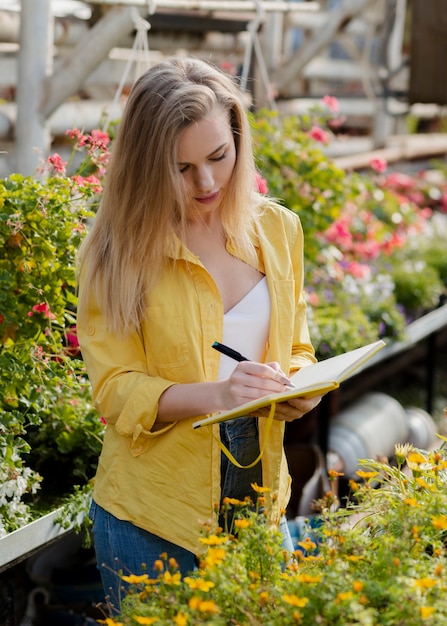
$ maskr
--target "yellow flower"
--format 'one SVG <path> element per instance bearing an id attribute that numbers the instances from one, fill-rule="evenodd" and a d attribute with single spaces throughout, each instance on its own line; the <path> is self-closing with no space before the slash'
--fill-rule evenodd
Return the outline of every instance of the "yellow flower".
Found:
<path id="1" fill-rule="evenodd" d="M 422 619 L 429 619 L 436 610 L 435 607 L 424 606 L 420 606 L 422 607 L 419 607 L 420 614 Z"/>
<path id="2" fill-rule="evenodd" d="M 139 575 L 135 575 L 131 574 L 132 575 L 123 575 L 121 576 L 122 580 L 130 584 L 136 585 L 141 584 L 148 584 L 149 582 L 149 578 L 148 574 Z"/>
<path id="3" fill-rule="evenodd" d="M 353 562 L 357 562 L 362 560 L 365 558 L 361 555 L 346 555 L 346 560 Z"/>
<path id="4" fill-rule="evenodd" d="M 195 589 L 206 592 L 210 590 L 211 588 L 215 586 L 215 583 L 211 581 L 207 581 L 199 578 L 197 579 L 189 577 L 185 577 L 184 582 L 188 585 L 190 589 Z"/>
<path id="5" fill-rule="evenodd" d="M 415 507 L 415 508 L 419 506 L 419 504 L 416 498 L 407 498 L 403 501 L 411 507 Z"/>
<path id="6" fill-rule="evenodd" d="M 308 552 L 313 551 L 317 547 L 315 543 L 308 537 L 306 537 L 304 541 L 300 542 L 298 542 L 298 545 Z"/>
<path id="7" fill-rule="evenodd" d="M 338 593 L 337 597 L 337 601 L 342 602 L 351 599 L 353 595 L 352 591 L 348 591 L 346 592 L 342 592 Z"/>
<path id="8" fill-rule="evenodd" d="M 439 516 L 432 516 L 431 518 L 432 524 L 434 528 L 443 530 L 447 529 L 447 516 L 443 515 Z"/>
<path id="9" fill-rule="evenodd" d="M 98 623 L 104 624 L 107 626 L 123 626 L 123 623 L 121 622 L 117 622 L 114 620 L 110 618 L 107 618 L 103 620 L 98 620 Z"/>
<path id="10" fill-rule="evenodd" d="M 355 592 L 360 592 L 363 588 L 364 585 L 363 582 L 359 581 L 354 581 L 353 584 L 353 588 Z"/>
<path id="11" fill-rule="evenodd" d="M 173 619 L 175 626 L 186 626 L 188 621 L 188 619 L 187 615 L 180 613 L 178 613 Z"/>
<path id="12" fill-rule="evenodd" d="M 163 575 L 163 580 L 166 584 L 173 585 L 180 585 L 181 583 L 181 573 L 179 572 L 172 574 L 168 571 L 165 571 Z"/>
<path id="13" fill-rule="evenodd" d="M 424 578 L 414 580 L 413 583 L 414 586 L 423 589 L 428 589 L 433 587 L 437 585 L 438 581 L 434 579 L 428 577 L 424 577 Z"/>
<path id="14" fill-rule="evenodd" d="M 222 548 L 210 548 L 206 556 L 205 557 L 205 561 L 208 566 L 218 565 L 222 563 L 226 555 L 226 551 Z"/>
<path id="15" fill-rule="evenodd" d="M 212 545 L 219 545 L 224 543 L 228 541 L 229 540 L 228 536 L 224 536 L 210 535 L 211 536 L 199 538 L 200 543 L 211 546 Z"/>
<path id="16" fill-rule="evenodd" d="M 379 475 L 379 472 L 375 471 L 367 471 L 359 470 L 355 473 L 361 478 L 366 479 L 370 479 L 375 477 Z"/>
<path id="17" fill-rule="evenodd" d="M 304 597 L 299 597 L 294 594 L 284 594 L 283 597 L 284 601 L 291 605 L 296 607 L 301 608 L 305 607 L 309 601 L 308 598 Z"/>
<path id="18" fill-rule="evenodd" d="M 337 471 L 333 469 L 329 469 L 327 472 L 329 478 L 331 479 L 335 479 L 335 478 L 344 476 L 344 473 L 340 472 Z"/>
<path id="19" fill-rule="evenodd" d="M 252 522 L 244 518 L 240 519 L 238 519 L 234 520 L 234 523 L 235 527 L 241 529 L 246 528 L 252 525 Z"/>
<path id="20" fill-rule="evenodd" d="M 245 505 L 245 502 L 234 498 L 225 497 L 223 500 L 223 504 L 226 506 L 230 505 L 237 506 Z"/>
<path id="21" fill-rule="evenodd" d="M 322 578 L 322 574 L 314 575 L 305 574 L 301 574 L 296 577 L 299 582 L 308 583 L 316 583 L 321 582 Z"/>
<path id="22" fill-rule="evenodd" d="M 189 607 L 193 610 L 197 610 L 203 613 L 217 613 L 219 609 L 217 605 L 213 601 L 209 600 L 203 600 L 197 596 L 193 596 L 189 601 Z"/>
<path id="23" fill-rule="evenodd" d="M 251 486 L 254 491 L 261 494 L 270 492 L 270 488 L 266 487 L 258 486 L 257 483 L 251 483 Z"/>
<path id="24" fill-rule="evenodd" d="M 164 567 L 163 561 L 159 559 L 157 559 L 154 563 L 154 569 L 157 571 L 163 571 Z"/>
<path id="25" fill-rule="evenodd" d="M 135 621 L 139 624 L 146 626 L 153 624 L 159 620 L 159 618 L 155 617 L 149 617 L 132 615 L 132 619 Z"/>
<path id="26" fill-rule="evenodd" d="M 408 457 L 407 461 L 412 464 L 421 465 L 426 464 L 427 460 L 423 455 L 416 451 L 412 451 L 408 456 Z"/>

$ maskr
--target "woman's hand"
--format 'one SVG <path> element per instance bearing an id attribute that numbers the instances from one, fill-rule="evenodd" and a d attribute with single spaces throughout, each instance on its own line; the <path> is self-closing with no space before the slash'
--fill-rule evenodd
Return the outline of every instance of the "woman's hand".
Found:
<path id="1" fill-rule="evenodd" d="M 291 422 L 302 417 L 314 408 L 319 404 L 323 396 L 320 395 L 309 398 L 299 397 L 290 399 L 286 402 L 277 403 L 275 410 L 275 419 L 283 421 Z M 261 417 L 268 417 L 270 411 L 270 407 L 266 407 L 255 412 Z"/>
<path id="2" fill-rule="evenodd" d="M 247 402 L 258 399 L 264 396 L 274 393 L 280 393 L 288 388 L 288 380 L 280 368 L 279 364 L 275 362 L 264 364 L 251 361 L 241 361 L 236 367 L 228 379 L 221 383 L 221 400 L 225 409 L 229 410 Z"/>

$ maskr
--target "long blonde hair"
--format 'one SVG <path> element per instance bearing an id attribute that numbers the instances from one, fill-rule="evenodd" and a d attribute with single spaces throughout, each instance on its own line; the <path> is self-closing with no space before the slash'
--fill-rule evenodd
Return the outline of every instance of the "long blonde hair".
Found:
<path id="1" fill-rule="evenodd" d="M 186 222 L 186 208 L 183 203 L 182 178 L 178 170 L 176 150 L 179 136 L 188 125 L 202 118 L 218 105 L 227 112 L 236 145 L 236 161 L 231 180 L 221 206 L 221 220 L 227 237 L 237 248 L 253 258 L 252 234 L 262 200 L 255 188 L 255 169 L 249 124 L 238 87 L 233 79 L 208 63 L 193 58 L 175 58 L 157 64 L 140 77 L 132 88 L 114 143 L 102 200 L 92 227 L 78 252 L 82 282 L 89 289 L 82 289 L 79 304 L 80 309 L 87 306 L 84 296 L 89 293 L 97 299 L 110 331 L 123 335 L 139 325 L 151 287 L 158 281 L 176 237 L 182 238 Z"/>

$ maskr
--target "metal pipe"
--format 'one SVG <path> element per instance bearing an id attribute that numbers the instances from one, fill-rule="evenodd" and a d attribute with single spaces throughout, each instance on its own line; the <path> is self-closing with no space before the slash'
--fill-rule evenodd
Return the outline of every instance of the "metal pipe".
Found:
<path id="1" fill-rule="evenodd" d="M 256 11 L 257 7 L 257 3 L 253 0 L 157 0 L 151 4 L 155 5 L 155 10 L 162 9 L 200 10 L 207 11 Z M 262 4 L 263 11 L 274 12 L 308 12 L 317 11 L 321 8 L 319 2 L 296 2 L 284 0 L 264 0 Z M 151 2 L 147 0 L 90 0 L 90 4 L 111 5 L 120 5 L 147 6 L 150 8 Z"/>

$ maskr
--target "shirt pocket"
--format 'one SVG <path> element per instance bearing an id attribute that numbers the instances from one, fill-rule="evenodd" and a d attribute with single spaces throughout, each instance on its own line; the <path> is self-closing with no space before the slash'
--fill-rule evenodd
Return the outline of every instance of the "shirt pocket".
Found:
<path id="1" fill-rule="evenodd" d="M 190 361 L 190 352 L 188 348 L 187 331 L 185 316 L 178 305 L 172 304 L 150 305 L 146 310 L 146 314 L 143 331 L 149 359 L 158 369 L 169 369 L 185 367 Z"/>

